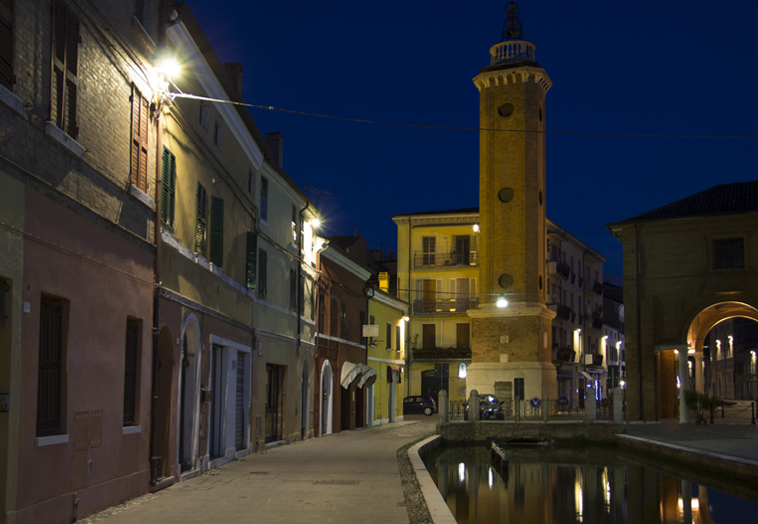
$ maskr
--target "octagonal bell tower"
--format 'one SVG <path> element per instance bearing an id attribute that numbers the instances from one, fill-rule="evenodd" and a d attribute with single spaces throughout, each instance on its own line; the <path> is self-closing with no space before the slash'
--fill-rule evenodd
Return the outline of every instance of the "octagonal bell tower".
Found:
<path id="1" fill-rule="evenodd" d="M 546 288 L 545 267 L 546 253 L 545 218 L 545 98 L 552 81 L 535 59 L 535 46 L 524 39 L 518 6 L 512 1 L 507 6 L 501 41 L 490 49 L 491 61 L 473 80 L 480 93 L 480 306 L 467 312 L 472 319 L 472 363 L 468 370 L 467 388 L 504 397 L 517 394 L 524 399 L 556 395 L 556 371 L 551 361 L 551 320 L 556 314 L 545 306 Z"/>

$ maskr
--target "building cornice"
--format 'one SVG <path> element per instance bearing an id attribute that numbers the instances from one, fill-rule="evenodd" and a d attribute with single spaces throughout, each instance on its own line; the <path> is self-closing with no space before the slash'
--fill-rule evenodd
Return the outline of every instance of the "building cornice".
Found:
<path id="1" fill-rule="evenodd" d="M 548 91 L 552 85 L 552 81 L 547 74 L 542 68 L 526 65 L 521 66 L 480 72 L 473 80 L 479 91 L 489 87 L 494 87 L 520 83 L 535 83 L 541 86 L 544 92 Z"/>

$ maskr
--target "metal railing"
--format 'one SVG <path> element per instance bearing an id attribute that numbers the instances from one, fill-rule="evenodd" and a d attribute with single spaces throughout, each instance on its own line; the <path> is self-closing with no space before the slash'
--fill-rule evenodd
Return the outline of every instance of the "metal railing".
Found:
<path id="1" fill-rule="evenodd" d="M 478 253 L 474 251 L 464 252 L 457 252 L 456 251 L 443 253 L 436 252 L 432 253 L 414 253 L 413 258 L 414 269 L 425 268 L 441 268 L 461 266 L 462 267 L 478 266 Z"/>
<path id="2" fill-rule="evenodd" d="M 501 403 L 502 411 L 502 418 L 498 417 L 494 420 L 514 421 L 567 421 L 574 420 L 578 421 L 587 420 L 591 416 L 586 412 L 590 403 L 589 399 L 570 399 L 566 397 L 544 400 L 535 397 L 531 399 L 505 401 Z M 467 409 L 468 401 L 457 400 L 449 402 L 449 422 L 462 422 L 468 420 Z M 611 397 L 597 402 L 596 407 L 596 415 L 592 421 L 614 421 L 613 401 Z"/>
<path id="3" fill-rule="evenodd" d="M 413 305 L 413 314 L 432 313 L 451 313 L 464 312 L 470 309 L 476 309 L 478 306 L 478 298 L 468 298 L 422 299 L 414 300 Z"/>

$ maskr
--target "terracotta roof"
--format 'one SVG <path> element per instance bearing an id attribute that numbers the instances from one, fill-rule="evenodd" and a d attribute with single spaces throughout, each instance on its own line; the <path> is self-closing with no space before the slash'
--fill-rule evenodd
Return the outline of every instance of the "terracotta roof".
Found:
<path id="1" fill-rule="evenodd" d="M 480 211 L 478 207 L 474 207 L 470 208 L 465 208 L 448 210 L 428 211 L 398 214 L 392 215 L 392 218 L 396 217 L 405 216 L 432 215 L 459 214 L 476 214 Z"/>
<path id="2" fill-rule="evenodd" d="M 709 215 L 740 213 L 758 211 L 758 181 L 751 181 L 737 183 L 721 184 L 669 204 L 622 221 L 625 222 L 679 218 Z"/>

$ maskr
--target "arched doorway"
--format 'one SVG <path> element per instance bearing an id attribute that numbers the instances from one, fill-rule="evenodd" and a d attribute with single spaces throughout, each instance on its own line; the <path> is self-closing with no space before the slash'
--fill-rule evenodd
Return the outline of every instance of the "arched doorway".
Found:
<path id="1" fill-rule="evenodd" d="M 198 428 L 199 390 L 201 352 L 199 324 L 195 315 L 191 314 L 186 319 L 183 330 L 180 375 L 180 389 L 178 459 L 182 473 L 196 468 L 199 448 Z"/>
<path id="2" fill-rule="evenodd" d="M 334 388 L 333 371 L 330 363 L 328 360 L 323 363 L 321 374 L 320 397 L 320 435 L 331 434 L 333 430 L 333 386 Z"/>

